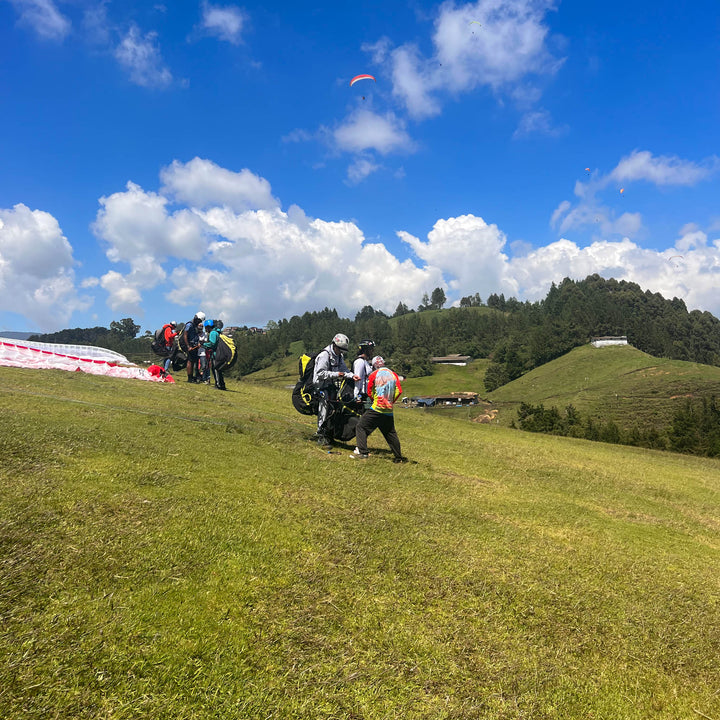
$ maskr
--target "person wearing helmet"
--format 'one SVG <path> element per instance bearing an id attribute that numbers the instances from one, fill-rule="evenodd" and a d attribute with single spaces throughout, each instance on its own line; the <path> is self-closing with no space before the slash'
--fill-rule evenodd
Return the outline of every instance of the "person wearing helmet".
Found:
<path id="1" fill-rule="evenodd" d="M 368 393 L 372 400 L 372 406 L 362 416 L 356 425 L 356 438 L 357 446 L 351 457 L 357 460 L 366 460 L 368 456 L 367 437 L 378 427 L 394 455 L 393 462 L 400 463 L 405 461 L 402 455 L 400 442 L 394 425 L 393 407 L 395 402 L 402 392 L 399 377 L 391 370 L 385 367 L 385 360 L 380 356 L 375 356 L 372 360 L 373 371 L 368 379 Z"/>
<path id="2" fill-rule="evenodd" d="M 359 378 L 350 372 L 345 363 L 343 356 L 349 348 L 349 339 L 345 334 L 337 333 L 331 343 L 316 355 L 313 377 L 313 382 L 319 395 L 317 443 L 326 449 L 332 448 L 333 434 L 330 424 L 333 409 L 332 404 L 337 401 L 337 392 L 339 383 L 345 375 L 352 376 L 356 382 Z"/>
<path id="3" fill-rule="evenodd" d="M 205 319 L 205 315 L 201 310 L 195 314 L 192 320 L 186 323 L 182 335 L 181 349 L 187 354 L 187 374 L 188 382 L 194 383 L 201 382 L 198 369 L 198 351 L 200 344 L 199 333 L 199 329 Z"/>
<path id="4" fill-rule="evenodd" d="M 358 346 L 358 353 L 353 365 L 353 374 L 359 378 L 355 383 L 354 396 L 356 400 L 364 400 L 367 396 L 367 380 L 372 370 L 370 359 L 373 355 L 375 345 L 372 340 L 363 340 Z"/>
<path id="5" fill-rule="evenodd" d="M 210 384 L 210 354 L 206 349 L 205 343 L 208 341 L 208 334 L 207 323 L 212 321 L 205 320 L 198 328 L 198 340 L 199 344 L 198 351 L 198 358 L 199 376 L 197 381 L 206 384 Z"/>
<path id="6" fill-rule="evenodd" d="M 223 372 L 216 367 L 215 358 L 215 352 L 218 346 L 222 322 L 213 320 L 206 320 L 203 325 L 205 333 L 207 333 L 207 338 L 204 344 L 208 356 L 209 367 L 211 367 L 215 383 L 215 388 L 222 391 L 226 390 Z"/>

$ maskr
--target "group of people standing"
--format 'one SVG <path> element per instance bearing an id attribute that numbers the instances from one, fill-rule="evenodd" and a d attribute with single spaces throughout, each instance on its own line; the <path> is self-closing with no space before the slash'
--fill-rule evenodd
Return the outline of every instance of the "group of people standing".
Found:
<path id="1" fill-rule="evenodd" d="M 214 356 L 218 347 L 220 332 L 219 322 L 211 319 L 207 320 L 204 312 L 198 311 L 191 320 L 185 323 L 169 323 L 164 326 L 164 340 L 166 348 L 169 354 L 164 363 L 164 371 L 168 373 L 172 364 L 173 356 L 172 352 L 176 339 L 180 349 L 187 355 L 187 381 L 191 383 L 202 383 L 209 384 L 211 373 L 217 390 L 226 390 L 223 373 L 214 362 Z"/>
<path id="2" fill-rule="evenodd" d="M 395 429 L 393 407 L 402 392 L 399 375 L 386 367 L 383 357 L 374 354 L 375 344 L 370 340 L 364 340 L 358 346 L 357 354 L 351 370 L 347 367 L 344 357 L 349 350 L 349 338 L 338 332 L 329 345 L 316 355 L 312 381 L 318 393 L 317 443 L 325 449 L 331 449 L 334 441 L 331 418 L 338 400 L 338 388 L 342 379 L 351 378 L 354 383 L 354 400 L 365 408 L 355 427 L 356 446 L 351 458 L 364 461 L 369 456 L 367 438 L 375 429 L 379 429 L 391 449 L 396 463 L 404 462 L 399 438 Z M 187 383 L 209 383 L 211 372 L 217 389 L 226 390 L 223 373 L 214 361 L 220 338 L 220 321 L 206 320 L 204 312 L 198 311 L 188 323 L 169 323 L 164 326 L 164 340 L 168 355 L 164 367 L 165 373 L 169 372 L 173 357 L 172 351 L 176 342 L 187 357 Z"/>
<path id="3" fill-rule="evenodd" d="M 373 355 L 376 346 L 370 339 L 361 342 L 351 371 L 347 366 L 344 357 L 349 348 L 349 339 L 345 334 L 337 333 L 331 343 L 316 356 L 313 378 L 313 382 L 319 394 L 317 443 L 326 449 L 332 448 L 333 436 L 329 421 L 337 398 L 338 383 L 348 376 L 354 381 L 354 394 L 356 401 L 366 404 L 366 410 L 358 421 L 355 429 L 357 446 L 351 455 L 352 459 L 363 460 L 368 458 L 367 436 L 379 428 L 394 455 L 394 462 L 399 463 L 406 459 L 402 456 L 400 441 L 395 428 L 393 411 L 394 403 L 401 394 L 402 389 L 398 375 L 385 366 L 385 360 L 379 355 Z"/>

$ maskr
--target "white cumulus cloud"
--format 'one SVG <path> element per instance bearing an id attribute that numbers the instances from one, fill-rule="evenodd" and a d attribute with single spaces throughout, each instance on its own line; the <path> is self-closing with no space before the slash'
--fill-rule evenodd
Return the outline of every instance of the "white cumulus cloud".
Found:
<path id="1" fill-rule="evenodd" d="M 308 217 L 296 204 L 283 211 L 263 178 L 235 173 L 198 158 L 186 164 L 175 162 L 162 170 L 163 187 L 156 193 L 129 182 L 125 190 L 102 198 L 93 231 L 107 246 L 107 257 L 116 265 L 99 279 L 113 311 L 140 312 L 149 289 L 163 290 L 168 306 L 202 307 L 205 312 L 233 323 L 259 324 L 328 306 L 351 318 L 364 304 L 392 313 L 400 301 L 413 306 L 436 287 L 445 288 L 449 304 L 477 291 L 484 298 L 494 292 L 534 301 L 544 297 L 552 283 L 567 277 L 581 279 L 594 273 L 635 282 L 652 291 L 683 298 L 690 308 L 699 307 L 720 313 L 720 242 L 695 225 L 684 226 L 673 246 L 662 251 L 641 248 L 630 236 L 641 229 L 641 217 L 630 212 L 599 219 L 617 238 L 599 237 L 585 247 L 563 237 L 539 249 L 523 243 L 509 243 L 503 230 L 479 216 L 467 215 L 437 220 L 424 240 L 402 230 L 396 234 L 413 255 L 409 258 L 379 242 L 369 242 L 355 223 Z M 561 204 L 556 213 L 558 223 L 575 209 Z M 578 188 L 578 197 L 585 203 L 592 194 Z M 246 181 L 260 194 L 248 194 Z M 239 191 L 242 202 L 232 201 Z"/>
<path id="2" fill-rule="evenodd" d="M 406 131 L 404 124 L 392 111 L 382 115 L 363 109 L 357 109 L 333 132 L 333 138 L 337 148 L 344 151 L 358 153 L 369 150 L 373 150 L 383 155 L 393 152 L 412 151 L 413 143 Z"/>
<path id="3" fill-rule="evenodd" d="M 714 157 L 707 160 L 703 164 L 699 164 L 673 156 L 654 156 L 648 151 L 634 150 L 629 156 L 622 158 L 614 170 L 610 174 L 610 179 L 622 183 L 632 181 L 644 180 L 659 186 L 672 185 L 679 185 L 692 186 L 709 177 L 720 168 L 720 159 Z"/>
<path id="4" fill-rule="evenodd" d="M 431 53 L 425 57 L 415 44 L 405 44 L 392 50 L 386 37 L 375 44 L 363 46 L 378 64 L 390 63 L 394 94 L 404 105 L 411 117 L 420 118 L 436 115 L 440 112 L 444 96 L 467 92 L 484 85 L 496 92 L 504 91 L 525 105 L 540 98 L 540 91 L 526 82 L 529 77 L 552 75 L 562 65 L 563 59 L 555 57 L 548 48 L 548 28 L 544 20 L 548 12 L 555 9 L 554 0 L 479 0 L 473 3 L 456 4 L 448 1 L 442 4 L 435 22 Z M 524 122 L 537 124 L 542 121 L 544 130 L 558 131 L 546 115 L 527 118 Z"/>
<path id="5" fill-rule="evenodd" d="M 32 210 L 23 204 L 17 204 L 11 209 L 0 209 L 0 306 L 20 312 L 28 319 L 43 329 L 56 329 L 58 325 L 68 321 L 75 310 L 84 309 L 89 306 L 89 299 L 78 297 L 75 286 L 74 262 L 72 248 L 55 218 L 49 213 L 38 210 Z"/>
<path id="6" fill-rule="evenodd" d="M 161 179 L 164 185 L 163 191 L 179 201 L 198 208 L 204 208 L 211 205 L 225 205 L 239 212 L 250 209 L 267 209 L 279 206 L 278 200 L 272 196 L 270 183 L 247 169 L 236 172 L 223 168 L 208 160 L 197 157 L 185 164 L 176 160 L 161 171 Z"/>

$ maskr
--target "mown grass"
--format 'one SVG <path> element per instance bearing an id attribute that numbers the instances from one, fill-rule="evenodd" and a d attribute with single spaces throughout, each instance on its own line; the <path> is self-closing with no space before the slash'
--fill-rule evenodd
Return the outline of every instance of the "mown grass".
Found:
<path id="1" fill-rule="evenodd" d="M 720 461 L 522 433 L 409 410 L 397 411 L 397 426 L 409 464 L 393 465 L 380 435 L 370 436 L 371 459 L 361 464 L 347 458 L 352 446 L 328 455 L 307 441 L 313 422 L 291 409 L 287 390 L 250 382 L 228 382 L 228 394 L 193 385 L 167 386 L 57 372 L 0 368 L 0 402 L 5 410 L 0 475 L 0 706 L 3 717 L 104 718 L 659 718 L 720 717 L 719 651 Z"/>

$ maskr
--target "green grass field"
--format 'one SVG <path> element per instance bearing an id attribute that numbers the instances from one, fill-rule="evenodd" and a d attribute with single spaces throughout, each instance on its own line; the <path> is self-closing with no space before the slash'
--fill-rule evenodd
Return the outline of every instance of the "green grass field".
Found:
<path id="1" fill-rule="evenodd" d="M 563 356 L 532 371 L 487 395 L 500 409 L 498 420 L 508 426 L 521 402 L 536 404 L 542 403 L 548 408 L 554 405 L 561 411 L 571 403 L 582 415 L 605 421 L 612 420 L 623 428 L 640 427 L 666 427 L 677 409 L 689 398 L 720 396 L 720 367 L 653 357 L 631 346 L 614 346 L 596 349 L 588 344 L 575 349 Z"/>
<path id="2" fill-rule="evenodd" d="M 153 384 L 59 372 L 0 368 L 0 399 L 4 412 L 0 474 L 0 715 L 5 718 L 301 719 L 642 719 L 720 718 L 720 583 L 720 461 L 526 433 L 425 412 L 398 409 L 395 420 L 409 464 L 394 465 L 380 435 L 370 436 L 371 459 L 359 464 L 349 458 L 350 444 L 329 454 L 308 441 L 314 421 L 293 411 L 287 390 L 270 382 L 228 382 L 227 394 L 206 386 Z"/>

